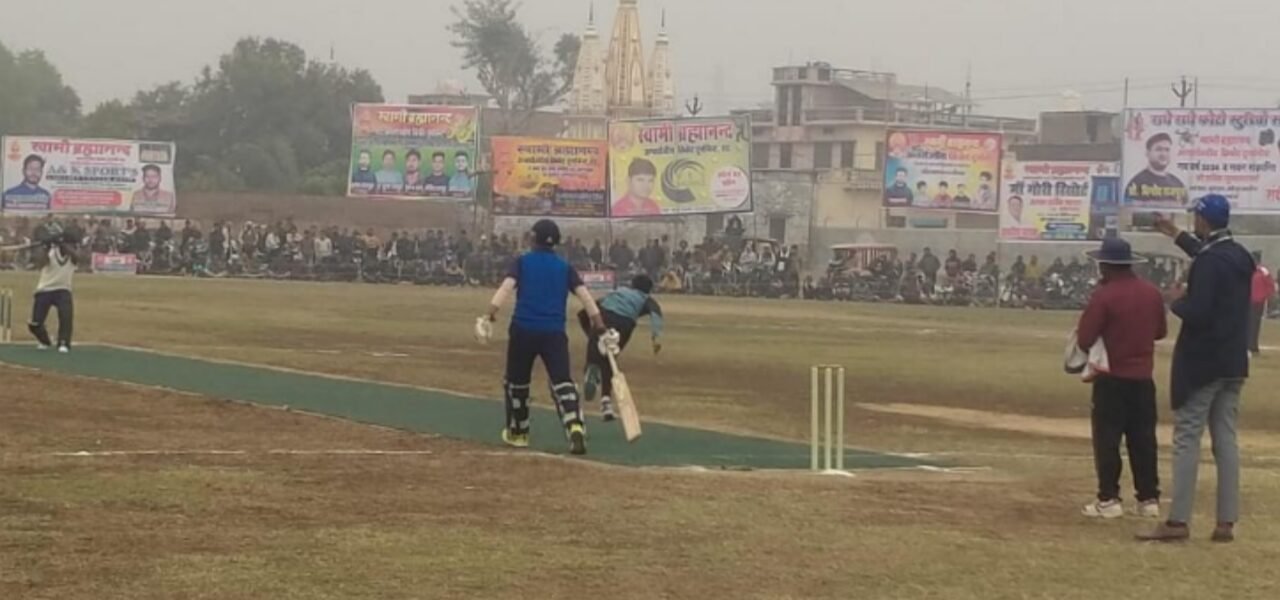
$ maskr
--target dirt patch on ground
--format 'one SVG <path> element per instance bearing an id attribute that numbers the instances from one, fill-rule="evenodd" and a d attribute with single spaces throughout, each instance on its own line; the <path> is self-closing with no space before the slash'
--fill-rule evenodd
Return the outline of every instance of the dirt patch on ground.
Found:
<path id="1" fill-rule="evenodd" d="M 0 597 L 68 600 L 206 598 L 406 599 L 529 596 L 544 598 L 848 598 L 851 591 L 869 598 L 1074 598 L 1180 591 L 1202 598 L 1208 589 L 1242 598 L 1270 584 L 1264 572 L 1234 568 L 1274 555 L 1273 542 L 1242 543 L 1230 553 L 1209 552 L 1205 543 L 1173 553 L 1135 547 L 1127 539 L 1141 523 L 1086 524 L 1073 515 L 1090 488 L 1090 470 L 1073 462 L 1040 461 L 1017 473 L 955 474 L 888 473 L 846 478 L 777 473 L 727 473 L 623 468 L 503 451 L 496 448 L 103 381 L 72 379 L 0 366 Z M 1262 521 L 1248 530 L 1259 540 L 1273 539 L 1280 529 Z M 1154 564 L 1163 572 L 1157 583 L 1125 575 Z M 1257 488 L 1260 478 L 1246 478 L 1246 494 L 1273 494 Z"/>

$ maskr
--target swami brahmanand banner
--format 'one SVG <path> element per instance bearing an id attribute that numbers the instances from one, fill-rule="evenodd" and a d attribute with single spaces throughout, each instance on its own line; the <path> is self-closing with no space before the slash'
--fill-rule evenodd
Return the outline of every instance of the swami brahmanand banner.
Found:
<path id="1" fill-rule="evenodd" d="M 7 213 L 40 213 L 111 214 L 154 216 L 173 216 L 176 211 L 176 194 L 174 180 L 175 145 L 170 142 L 159 142 L 24 136 L 11 136 L 3 138 L 3 192 L 0 198 L 0 209 Z"/>
<path id="2" fill-rule="evenodd" d="M 884 182 L 884 206 L 891 207 L 983 212 L 995 213 L 998 209 L 999 176 L 1002 151 L 1002 136 L 997 133 L 901 130 L 890 132 L 887 137 Z"/>
<path id="3" fill-rule="evenodd" d="M 713 117 L 709 118 L 671 119 L 613 122 L 609 127 L 611 195 L 610 217 L 619 218 L 649 217 L 706 213 L 743 212 L 753 210 L 750 163 L 751 129 L 749 117 Z"/>
<path id="4" fill-rule="evenodd" d="M 474 198 L 478 129 L 478 109 L 468 106 L 449 106 L 358 104 L 353 107 L 352 151 L 347 194 L 353 197 L 381 197 L 405 199 L 442 199 L 469 200 Z"/>

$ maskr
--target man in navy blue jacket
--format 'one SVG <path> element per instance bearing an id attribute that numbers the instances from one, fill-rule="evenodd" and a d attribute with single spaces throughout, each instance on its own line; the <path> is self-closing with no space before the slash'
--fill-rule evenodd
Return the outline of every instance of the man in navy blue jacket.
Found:
<path id="1" fill-rule="evenodd" d="M 555 404 L 570 443 L 570 454 L 585 455 L 585 432 L 578 390 L 571 376 L 569 345 L 566 333 L 566 296 L 573 294 L 580 300 L 595 331 L 603 331 L 605 327 L 598 307 L 576 270 L 555 254 L 554 247 L 560 243 L 560 231 L 554 221 L 543 219 L 533 226 L 533 249 L 513 261 L 501 286 L 491 301 L 487 316 L 490 323 L 496 320 L 497 313 L 512 291 L 517 295 L 516 307 L 510 324 L 504 387 L 507 422 L 501 437 L 510 446 L 525 447 L 529 446 L 530 410 L 530 383 L 535 360 L 541 358 L 547 371 Z"/>
<path id="2" fill-rule="evenodd" d="M 1173 486 L 1173 503 L 1168 519 L 1150 533 L 1138 536 L 1145 541 L 1185 541 L 1189 536 L 1188 524 L 1191 519 L 1200 459 L 1200 440 L 1205 427 L 1209 427 L 1218 474 L 1217 525 L 1211 539 L 1217 542 L 1232 542 L 1239 513 L 1239 453 L 1236 435 L 1236 421 L 1242 388 L 1248 375 L 1248 339 L 1251 281 L 1255 266 L 1251 253 L 1233 239 L 1229 230 L 1230 204 L 1225 197 L 1212 193 L 1196 201 L 1191 211 L 1195 216 L 1195 235 L 1181 231 L 1166 217 L 1157 215 L 1157 229 L 1174 239 L 1176 244 L 1193 258 L 1185 294 L 1173 302 L 1171 311 L 1183 321 L 1175 348 L 1172 369 L 1172 405 L 1175 412 Z"/>

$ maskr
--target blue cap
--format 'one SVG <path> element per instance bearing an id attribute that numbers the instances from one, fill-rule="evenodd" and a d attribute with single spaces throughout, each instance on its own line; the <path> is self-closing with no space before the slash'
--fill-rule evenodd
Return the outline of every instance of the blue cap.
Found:
<path id="1" fill-rule="evenodd" d="M 1212 227 L 1218 229 L 1227 227 L 1230 220 L 1230 203 L 1226 197 L 1218 194 L 1209 194 L 1198 199 L 1188 211 L 1204 218 Z"/>

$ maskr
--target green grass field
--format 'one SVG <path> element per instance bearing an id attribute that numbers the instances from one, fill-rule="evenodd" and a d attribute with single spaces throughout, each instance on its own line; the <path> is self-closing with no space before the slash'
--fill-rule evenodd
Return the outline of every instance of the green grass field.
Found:
<path id="1" fill-rule="evenodd" d="M 1278 586 L 1265 567 L 1280 550 L 1280 529 L 1271 517 L 1280 503 L 1280 411 L 1270 390 L 1280 383 L 1280 359 L 1257 362 L 1243 410 L 1245 516 L 1237 545 L 1209 546 L 1205 524 L 1212 519 L 1212 466 L 1203 471 L 1194 542 L 1179 547 L 1138 546 L 1130 537 L 1147 524 L 1136 519 L 1094 524 L 1077 515 L 1094 488 L 1088 441 L 1088 387 L 1061 373 L 1059 356 L 1074 314 L 664 297 L 670 330 L 663 354 L 652 357 L 643 336 L 628 353 L 626 368 L 647 419 L 765 437 L 803 440 L 808 430 L 808 366 L 832 362 L 849 368 L 847 439 L 850 445 L 984 467 L 960 472 L 861 472 L 850 479 L 781 472 L 738 473 L 634 468 L 496 451 L 493 447 L 166 391 L 0 365 L 0 598 L 448 598 L 497 596 L 659 598 L 1084 598 L 1145 595 L 1172 598 L 1274 598 Z M 77 289 L 78 339 L 496 397 L 500 389 L 501 343 L 480 347 L 471 340 L 470 324 L 488 300 L 488 291 L 238 281 L 82 278 Z M 30 290 L 31 275 L 2 274 L 0 286 Z M 1159 379 L 1167 375 L 1169 347 L 1162 345 Z M 20 297 L 19 322 L 30 305 Z"/>

